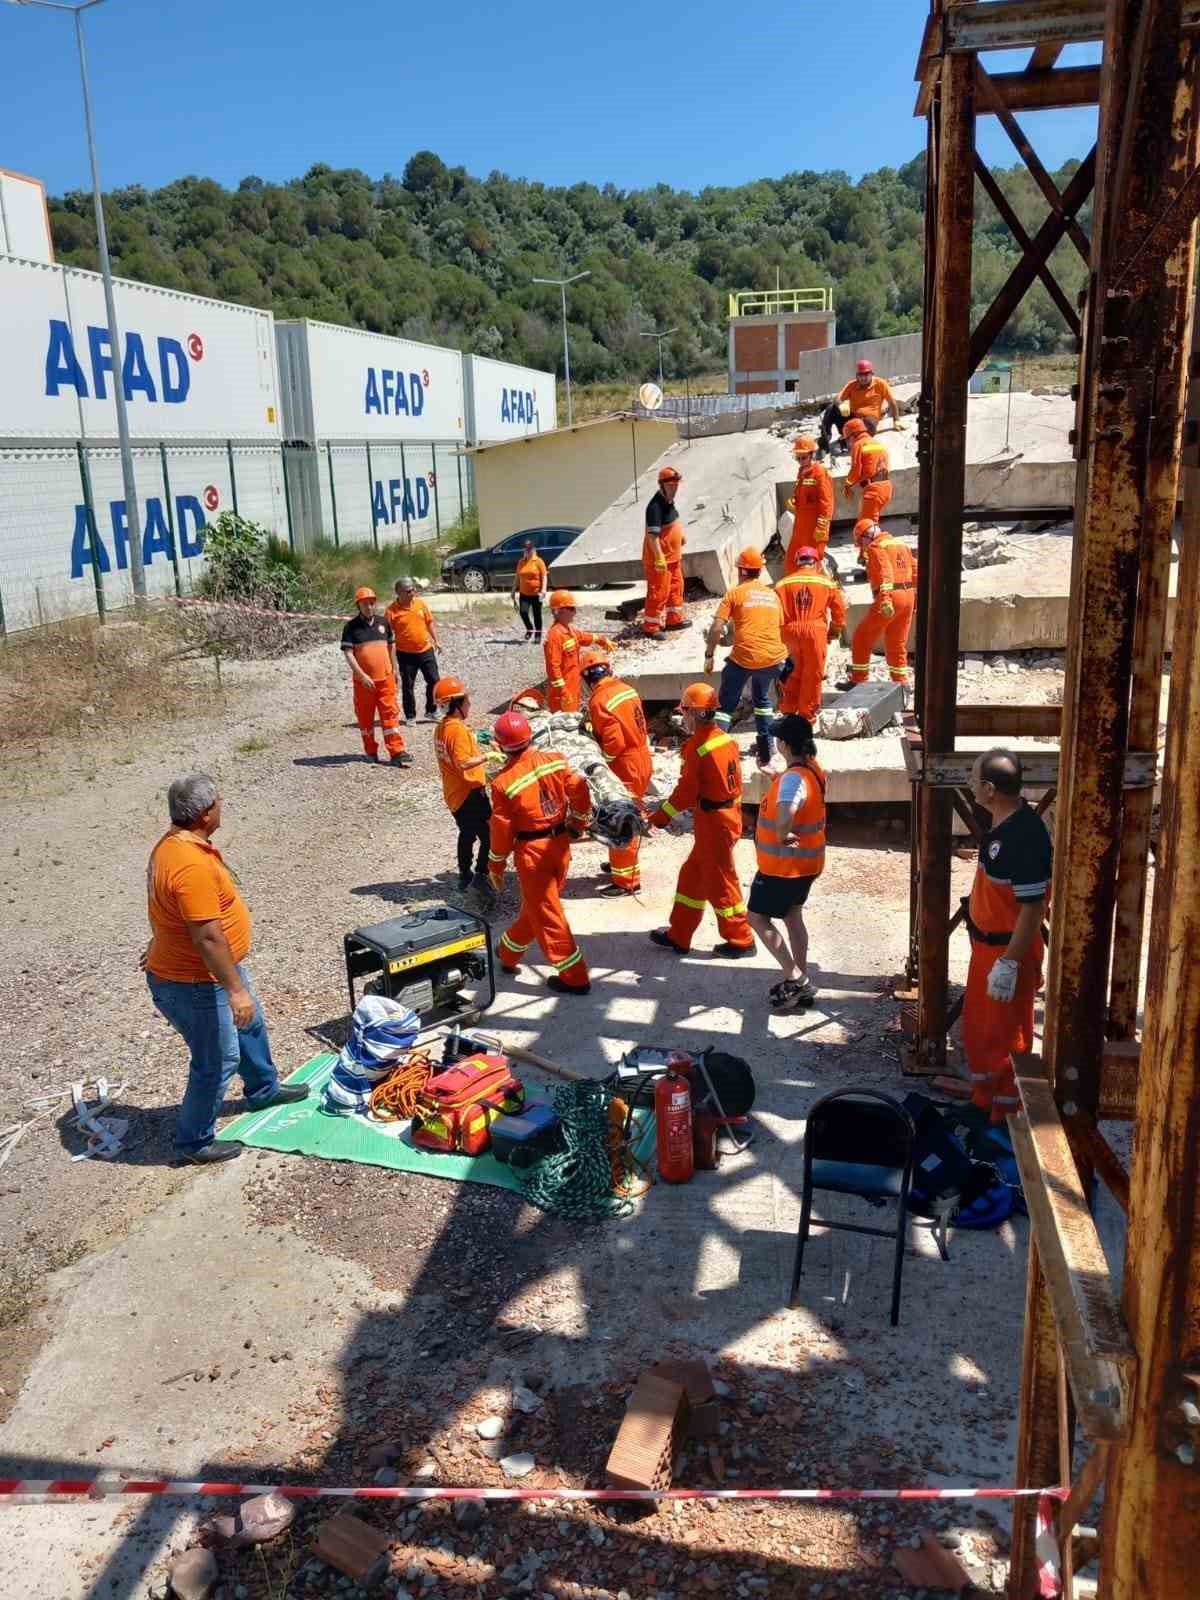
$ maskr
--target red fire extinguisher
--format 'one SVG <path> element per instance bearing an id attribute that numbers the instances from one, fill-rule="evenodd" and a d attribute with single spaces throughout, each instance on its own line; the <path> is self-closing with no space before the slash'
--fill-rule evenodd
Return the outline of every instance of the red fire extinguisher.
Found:
<path id="1" fill-rule="evenodd" d="M 671 1068 L 657 1082 L 655 1088 L 656 1142 L 658 1172 L 663 1181 L 670 1183 L 686 1183 L 692 1179 L 694 1168 L 692 1108 L 689 1078 Z"/>

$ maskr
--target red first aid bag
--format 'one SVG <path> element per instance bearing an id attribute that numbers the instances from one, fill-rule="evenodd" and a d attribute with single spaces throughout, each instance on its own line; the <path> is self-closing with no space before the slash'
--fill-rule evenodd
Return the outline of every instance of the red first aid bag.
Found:
<path id="1" fill-rule="evenodd" d="M 513 1074 L 504 1055 L 478 1054 L 463 1059 L 449 1069 L 431 1078 L 419 1095 L 412 1125 L 413 1145 L 438 1152 L 478 1155 L 490 1146 L 490 1124 L 501 1115 L 510 1115 L 523 1108 L 525 1093 L 523 1084 Z"/>

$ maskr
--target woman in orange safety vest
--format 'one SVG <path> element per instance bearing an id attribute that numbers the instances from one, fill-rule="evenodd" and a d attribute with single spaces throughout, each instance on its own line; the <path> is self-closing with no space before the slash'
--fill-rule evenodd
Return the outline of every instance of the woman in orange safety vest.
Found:
<path id="1" fill-rule="evenodd" d="M 756 832 L 757 871 L 749 892 L 748 923 L 784 972 L 784 977 L 769 990 L 771 1004 L 782 1011 L 812 1005 L 817 993 L 806 971 L 809 940 L 803 910 L 814 882 L 824 869 L 826 816 L 825 799 L 826 776 L 817 762 L 811 722 L 804 716 L 789 714 L 778 719 L 772 731 L 788 763 L 786 770 L 775 777 L 760 807 Z M 783 922 L 786 940 L 775 923 Z"/>

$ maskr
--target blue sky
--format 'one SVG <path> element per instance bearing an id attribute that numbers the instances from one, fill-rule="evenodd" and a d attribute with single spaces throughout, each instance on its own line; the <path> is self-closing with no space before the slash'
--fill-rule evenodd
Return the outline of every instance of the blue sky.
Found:
<path id="1" fill-rule="evenodd" d="M 298 175 L 315 161 L 399 174 L 412 151 L 426 147 L 482 176 L 494 169 L 554 184 L 587 180 L 630 188 L 661 182 L 692 189 L 808 169 L 842 168 L 852 175 L 909 160 L 921 147 L 924 125 L 913 119 L 913 72 L 926 8 L 922 0 L 863 0 L 845 12 L 809 1 L 782 10 L 742 11 L 708 0 L 681 7 L 613 0 L 604 8 L 544 0 L 412 4 L 412 0 L 292 0 L 106 0 L 86 22 L 102 179 L 107 188 L 139 182 L 151 188 L 193 173 L 233 186 L 249 172 L 274 181 Z M 88 183 L 72 27 L 65 16 L 0 4 L 0 165 L 43 178 L 52 194 Z M 1025 122 L 1047 167 L 1086 153 L 1094 136 L 1094 111 L 1044 113 Z M 986 156 L 1006 165 L 1018 158 L 990 118 L 981 142 Z"/>

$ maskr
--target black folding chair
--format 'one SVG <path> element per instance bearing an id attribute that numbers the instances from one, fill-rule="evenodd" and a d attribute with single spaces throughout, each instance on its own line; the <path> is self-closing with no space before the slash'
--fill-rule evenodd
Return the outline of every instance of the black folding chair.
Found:
<path id="1" fill-rule="evenodd" d="M 824 1095 L 811 1107 L 804 1139 L 802 1202 L 789 1307 L 796 1305 L 805 1249 L 811 1226 L 883 1237 L 894 1237 L 891 1229 L 812 1217 L 812 1197 L 815 1189 L 859 1196 L 873 1201 L 897 1201 L 891 1320 L 892 1327 L 898 1324 L 909 1195 L 912 1183 L 915 1139 L 914 1123 L 905 1108 L 888 1094 L 868 1089 L 841 1089 Z"/>

